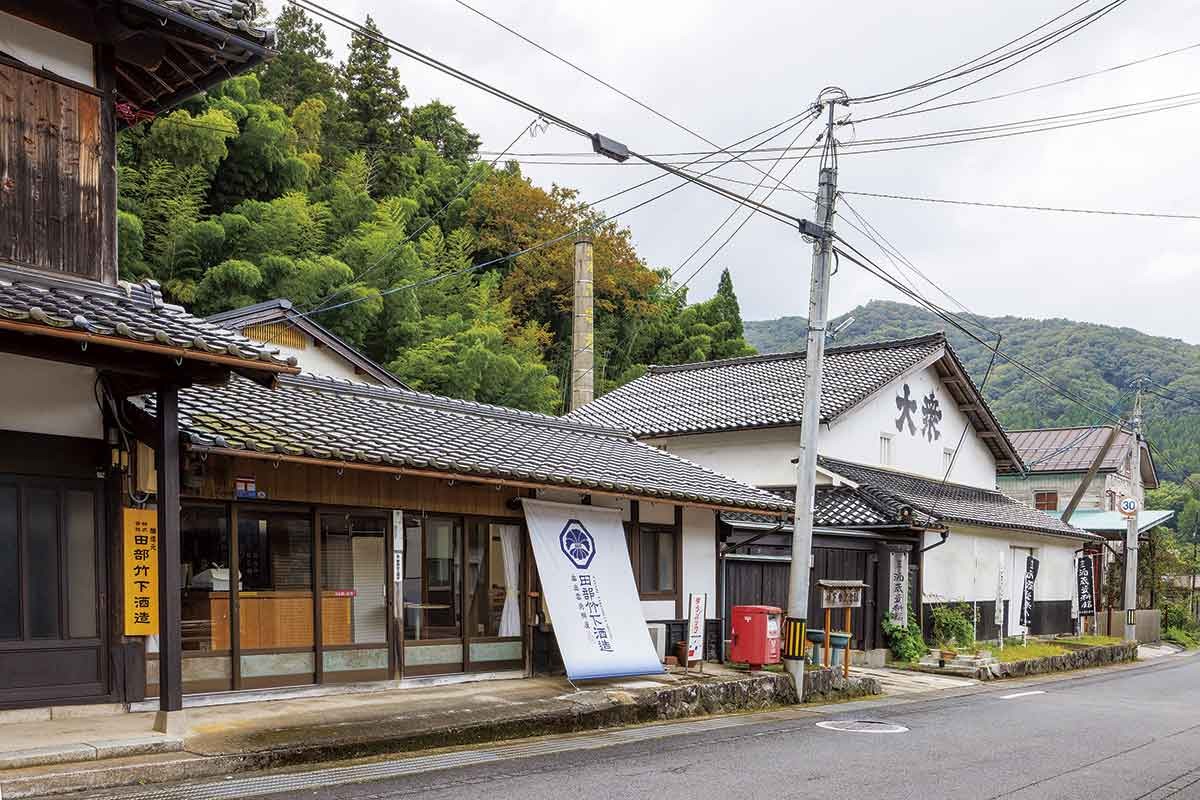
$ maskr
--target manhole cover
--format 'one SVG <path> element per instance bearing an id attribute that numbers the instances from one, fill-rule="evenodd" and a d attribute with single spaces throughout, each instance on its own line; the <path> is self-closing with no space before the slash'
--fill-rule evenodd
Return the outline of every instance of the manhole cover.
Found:
<path id="1" fill-rule="evenodd" d="M 816 723 L 817 727 L 834 731 L 858 733 L 895 734 L 908 732 L 908 728 L 898 724 L 865 720 L 838 720 L 836 721 L 824 721 Z"/>

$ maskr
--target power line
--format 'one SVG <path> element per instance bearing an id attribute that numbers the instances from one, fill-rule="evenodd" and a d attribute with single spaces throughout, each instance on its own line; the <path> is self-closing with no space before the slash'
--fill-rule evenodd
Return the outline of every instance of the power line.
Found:
<path id="1" fill-rule="evenodd" d="M 594 143 L 593 134 L 579 125 L 465 72 L 384 35 L 380 32 L 370 30 L 359 24 L 310 0 L 288 0 L 286 1 L 350 31 L 354 34 L 369 39 L 405 56 L 534 114 Z M 628 149 L 627 154 L 665 170 L 716 193 L 736 200 L 743 199 L 740 195 L 677 170 L 673 166 Z M 790 225 L 798 224 L 801 220 L 783 211 L 752 202 L 747 199 L 747 203 L 757 210 Z"/>
<path id="2" fill-rule="evenodd" d="M 1122 216 L 1187 220 L 1200 220 L 1200 214 L 1190 214 L 1143 211 L 1132 211 L 1037 205 L 948 199 L 898 194 L 858 191 L 844 191 L 840 194 L 848 195 L 920 202 L 938 204 L 1020 210 L 1069 213 L 1095 215 Z"/>
<path id="3" fill-rule="evenodd" d="M 1058 86 L 1136 66 L 1200 48 L 1200 42 L 1130 61 L 1061 79 L 984 97 L 959 101 L 914 110 L 890 112 L 873 118 L 875 119 L 892 119 L 999 100 Z"/>
<path id="4" fill-rule="evenodd" d="M 957 316 L 901 284 L 881 267 L 842 237 L 835 234 L 836 239 L 850 249 L 854 255 L 843 250 L 838 251 L 840 256 L 857 265 L 907 296 L 990 351 L 998 353 L 1000 357 L 1054 392 L 1101 418 L 1120 423 L 1120 419 L 1056 382 L 1037 369 L 988 342 L 962 324 Z"/>
<path id="5" fill-rule="evenodd" d="M 495 18 L 483 12 L 462 0 L 455 0 L 459 5 L 525 42 L 570 68 L 603 86 L 677 128 L 713 147 L 720 147 L 716 143 L 697 131 L 662 112 L 570 60 Z M 656 155 L 631 153 L 632 155 L 657 166 L 655 161 Z M 751 166 L 767 179 L 768 175 L 760 168 Z"/>
<path id="6" fill-rule="evenodd" d="M 1020 57 L 994 70 L 967 82 L 889 113 L 907 112 L 970 87 L 1015 67 L 1056 44 L 1076 34 L 1098 21 L 1124 3 L 1127 0 L 1115 0 L 1106 6 L 1079 21 L 1062 29 L 1060 33 L 1052 34 L 1046 38 L 1046 43 L 1031 49 Z M 859 121 L 866 121 L 880 118 L 886 115 L 877 115 Z"/>
<path id="7" fill-rule="evenodd" d="M 466 274 L 517 258 L 521 256 L 553 245 L 582 232 L 596 227 L 666 196 L 689 184 L 686 180 L 656 195 L 601 219 L 509 254 L 480 263 L 380 291 L 378 296 L 386 296 L 397 292 L 415 289 L 444 280 Z M 744 138 L 730 146 L 735 146 L 788 123 L 787 127 L 772 134 L 767 141 L 780 135 L 803 122 L 803 118 L 795 122 L 796 116 Z M 665 176 L 665 173 L 626 188 L 592 203 L 584 204 L 579 211 L 649 184 Z M 326 312 L 349 306 L 368 299 L 364 296 L 321 309 Z M 730 163 L 731 159 L 712 165 L 708 172 L 714 171 Z"/>
<path id="8" fill-rule="evenodd" d="M 1079 3 L 1029 31 L 986 53 L 962 64 L 915 83 L 895 89 L 868 95 L 849 98 L 848 103 L 864 103 L 877 102 L 913 92 L 941 83 L 963 77 L 975 72 L 986 69 L 1022 55 L 1064 32 L 1075 28 L 1100 12 L 1124 0 L 1115 0 L 1104 7 L 1019 47 L 1007 53 L 1002 52 L 1014 44 L 1029 37 L 1087 4 L 1088 0 Z M 998 53 L 1002 54 L 988 60 L 984 60 Z"/>

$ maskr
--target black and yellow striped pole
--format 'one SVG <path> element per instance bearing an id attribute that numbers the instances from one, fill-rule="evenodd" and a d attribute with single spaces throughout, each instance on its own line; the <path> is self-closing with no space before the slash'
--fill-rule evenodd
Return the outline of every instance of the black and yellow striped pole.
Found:
<path id="1" fill-rule="evenodd" d="M 804 660 L 806 650 L 806 620 L 792 617 L 786 617 L 784 625 L 782 647 L 782 658 L 789 660 Z"/>

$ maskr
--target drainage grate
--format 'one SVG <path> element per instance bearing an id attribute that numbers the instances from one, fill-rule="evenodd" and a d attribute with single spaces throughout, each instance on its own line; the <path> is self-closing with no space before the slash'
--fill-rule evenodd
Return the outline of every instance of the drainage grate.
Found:
<path id="1" fill-rule="evenodd" d="M 864 720 L 836 720 L 832 721 L 824 721 L 816 723 L 817 727 L 833 731 L 857 733 L 894 734 L 909 732 L 908 728 L 899 724 L 884 722 Z"/>
<path id="2" fill-rule="evenodd" d="M 625 743 L 750 725 L 762 721 L 746 716 L 730 718 L 714 718 L 689 722 L 658 724 L 569 738 L 520 743 L 489 749 L 411 757 L 367 764 L 294 773 L 232 778 L 183 784 L 133 793 L 125 792 L 103 795 L 89 795 L 90 800 L 228 800 L 288 792 L 297 792 L 329 786 L 384 780 L 420 773 L 479 765 L 493 762 L 620 745 Z"/>

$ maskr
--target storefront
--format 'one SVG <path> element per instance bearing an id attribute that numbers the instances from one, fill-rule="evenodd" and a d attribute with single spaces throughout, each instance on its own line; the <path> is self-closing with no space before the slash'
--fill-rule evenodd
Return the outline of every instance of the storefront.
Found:
<path id="1" fill-rule="evenodd" d="M 522 602 L 528 546 L 521 515 L 506 503 L 516 492 L 422 478 L 398 480 L 371 473 L 213 456 L 189 459 L 193 476 L 203 478 L 195 494 L 184 495 L 180 521 L 181 623 L 183 691 L 190 694 L 321 684 L 380 681 L 466 673 L 525 672 L 526 641 Z M 158 641 L 148 636 L 146 696 L 158 695 Z M 330 488 L 305 497 L 322 472 Z M 399 508 L 362 503 L 389 494 Z M 237 498 L 238 488 L 250 485 L 255 498 Z"/>
<path id="2" fill-rule="evenodd" d="M 521 500 L 536 497 L 619 508 L 638 581 L 640 607 L 647 619 L 674 618 L 687 591 L 714 592 L 716 515 L 720 509 L 781 513 L 788 505 L 779 499 L 642 444 L 624 432 L 401 390 L 312 377 L 283 377 L 272 390 L 236 377 L 224 386 L 193 387 L 180 393 L 182 456 L 179 565 L 181 678 L 184 695 L 330 684 L 527 676 L 535 667 L 534 648 L 554 637 L 539 584 Z M 157 636 L 145 637 L 145 697 L 157 696 L 163 656 Z M 129 415 L 149 427 L 157 414 L 152 397 L 129 405 Z"/>

